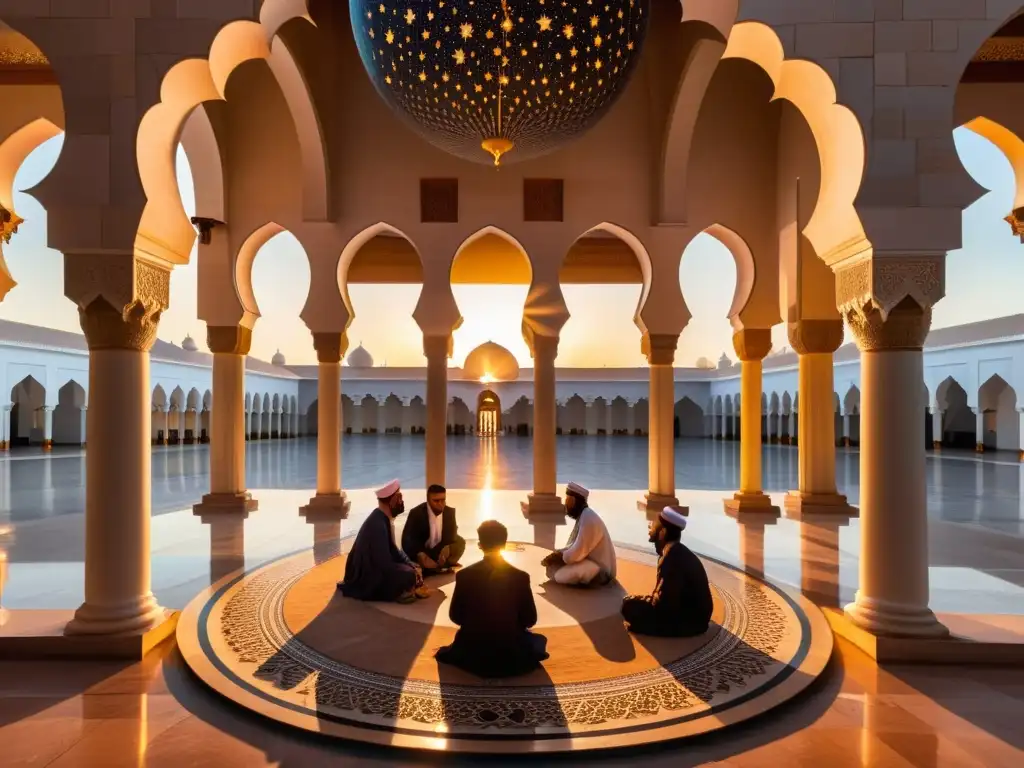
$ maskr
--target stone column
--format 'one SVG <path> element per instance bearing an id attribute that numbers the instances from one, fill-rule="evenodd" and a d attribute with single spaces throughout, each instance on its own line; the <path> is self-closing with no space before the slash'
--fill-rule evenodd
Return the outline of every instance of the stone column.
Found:
<path id="1" fill-rule="evenodd" d="M 341 386 L 341 361 L 347 347 L 347 338 L 343 332 L 313 332 L 313 338 L 318 360 L 318 390 L 317 489 L 315 495 L 308 504 L 300 509 L 300 514 L 310 522 L 317 520 L 339 520 L 348 517 L 350 503 L 341 488 L 341 435 L 342 431 Z"/>
<path id="2" fill-rule="evenodd" d="M 194 514 L 199 515 L 206 521 L 209 515 L 236 515 L 244 518 L 258 508 L 258 503 L 246 489 L 245 471 L 246 467 L 245 446 L 246 420 L 244 407 L 245 361 L 251 345 L 251 330 L 241 326 L 209 326 L 207 330 L 207 344 L 213 356 L 212 371 L 212 391 L 214 405 L 210 414 L 210 445 L 209 454 L 210 476 L 210 492 L 193 508 Z"/>
<path id="3" fill-rule="evenodd" d="M 933 439 L 932 446 L 934 450 L 938 451 L 942 449 L 943 429 L 943 423 L 944 411 L 936 407 L 932 407 L 928 409 L 931 414 L 933 434 Z"/>
<path id="4" fill-rule="evenodd" d="M 387 415 L 385 409 L 387 398 L 387 396 L 379 396 L 376 398 L 377 402 L 377 410 L 376 425 L 377 433 L 382 435 L 386 433 L 387 425 Z"/>
<path id="5" fill-rule="evenodd" d="M 87 407 L 83 407 L 80 411 L 80 447 L 85 448 L 87 444 L 87 415 L 88 411 Z"/>
<path id="6" fill-rule="evenodd" d="M 975 415 L 976 423 L 976 453 L 984 453 L 985 449 L 984 440 L 984 430 L 985 426 L 984 421 L 984 410 L 979 405 L 979 407 L 971 409 Z"/>
<path id="7" fill-rule="evenodd" d="M 925 453 L 921 438 L 921 390 L 923 378 L 923 344 L 930 325 L 931 312 L 907 296 L 889 311 L 887 319 L 871 305 L 847 311 L 847 319 L 861 351 L 861 405 L 860 492 L 861 522 L 860 585 L 855 602 L 845 607 L 846 614 L 853 623 L 878 635 L 941 637 L 949 633 L 929 609 L 928 534 Z M 809 418 L 810 407 L 803 412 Z"/>
<path id="8" fill-rule="evenodd" d="M 43 436 L 42 451 L 51 451 L 53 446 L 53 414 L 54 406 L 42 406 Z"/>
<path id="9" fill-rule="evenodd" d="M 798 489 L 787 494 L 784 504 L 788 515 L 798 518 L 805 514 L 839 514 L 847 516 L 855 514 L 844 495 L 838 494 L 836 486 L 836 452 L 834 406 L 833 354 L 843 340 L 843 324 L 841 320 L 808 320 L 789 323 L 789 339 L 792 347 L 799 355 L 798 389 L 800 410 L 797 418 L 798 474 Z"/>
<path id="10" fill-rule="evenodd" d="M 850 414 L 844 414 L 842 417 L 842 428 L 843 432 L 841 442 L 844 447 L 850 447 L 851 441 Z"/>
<path id="11" fill-rule="evenodd" d="M 724 500 L 725 512 L 734 517 L 744 513 L 757 513 L 776 518 L 781 514 L 778 507 L 772 505 L 771 498 L 762 490 L 762 442 L 761 438 L 762 372 L 762 361 L 771 349 L 771 331 L 764 329 L 745 329 L 733 334 L 734 348 L 741 362 L 740 425 L 740 460 L 740 489 L 732 498 Z"/>
<path id="12" fill-rule="evenodd" d="M 679 336 L 669 334 L 653 334 L 645 339 L 644 348 L 649 364 L 649 425 L 648 429 L 649 457 L 649 489 L 639 504 L 642 510 L 649 512 L 658 512 L 666 506 L 678 505 L 679 501 L 675 494 L 674 439 L 674 408 L 675 402 L 674 379 L 674 357 Z"/>
<path id="13" fill-rule="evenodd" d="M 446 484 L 446 449 L 448 393 L 447 389 L 448 377 L 447 365 L 451 349 L 451 335 L 443 336 L 424 336 L 423 343 L 427 361 L 425 446 L 426 460 L 426 480 L 428 484 Z"/>
<path id="14" fill-rule="evenodd" d="M 89 349 L 89 387 L 88 432 L 92 449 L 86 453 L 85 565 L 84 602 L 65 629 L 65 634 L 136 636 L 168 629 L 168 612 L 158 604 L 151 591 L 150 551 L 151 497 L 151 396 L 149 351 L 155 339 L 159 314 L 168 307 L 170 270 L 125 254 L 65 255 L 65 294 L 78 303 L 80 320 Z"/>
<path id="15" fill-rule="evenodd" d="M 1024 463 L 1024 408 L 1017 408 L 1019 428 L 1019 460 Z"/>
<path id="16" fill-rule="evenodd" d="M 555 361 L 557 356 L 558 337 L 534 335 L 532 349 L 534 364 L 534 377 L 533 492 L 521 506 L 526 517 L 550 515 L 564 515 L 564 507 L 556 492 L 557 457 L 556 436 L 556 425 L 557 421 Z"/>
<path id="17" fill-rule="evenodd" d="M 585 397 L 585 410 L 584 431 L 586 435 L 594 435 L 598 432 L 596 414 L 594 408 L 594 397 Z"/>

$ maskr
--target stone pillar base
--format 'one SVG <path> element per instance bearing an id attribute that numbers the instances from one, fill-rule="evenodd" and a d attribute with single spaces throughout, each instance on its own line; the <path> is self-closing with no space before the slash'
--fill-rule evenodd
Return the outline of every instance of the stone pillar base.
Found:
<path id="1" fill-rule="evenodd" d="M 193 505 L 194 514 L 201 517 L 204 522 L 208 522 L 207 518 L 214 518 L 218 516 L 237 515 L 247 516 L 258 509 L 258 501 L 252 498 L 250 493 L 246 491 L 235 494 L 229 493 L 213 493 L 204 495 L 200 504 Z"/>
<path id="2" fill-rule="evenodd" d="M 76 610 L 74 616 L 64 629 L 64 634 L 68 636 L 113 636 L 146 634 L 176 617 L 176 612 L 170 611 L 159 605 L 151 593 L 120 605 L 96 605 L 85 603 Z"/>
<path id="3" fill-rule="evenodd" d="M 941 451 L 942 447 L 942 442 L 937 440 L 934 440 L 932 446 L 934 451 Z"/>
<path id="4" fill-rule="evenodd" d="M 44 440 L 41 447 L 44 452 L 52 451 L 53 445 L 53 440 Z"/>
<path id="5" fill-rule="evenodd" d="M 729 516 L 737 519 L 741 516 L 754 515 L 778 520 L 781 514 L 779 508 L 773 505 L 769 495 L 763 493 L 745 493 L 737 492 L 732 498 L 723 500 L 725 512 Z"/>
<path id="6" fill-rule="evenodd" d="M 336 494 L 326 494 L 318 493 L 310 499 L 308 504 L 300 508 L 299 514 L 309 522 L 342 520 L 348 518 L 351 504 L 347 499 L 346 493 L 342 491 Z"/>
<path id="7" fill-rule="evenodd" d="M 850 505 L 844 495 L 838 494 L 816 494 L 791 491 L 785 496 L 784 507 L 788 518 L 798 520 L 813 516 L 820 517 L 833 517 L 837 519 L 848 519 L 859 515 L 858 509 Z"/>
<path id="8" fill-rule="evenodd" d="M 637 505 L 638 510 L 647 513 L 657 516 L 665 506 L 679 507 L 679 502 L 678 497 L 659 494 L 648 491 L 642 499 L 638 500 Z"/>
<path id="9" fill-rule="evenodd" d="M 847 448 L 851 446 L 851 439 L 848 437 L 843 437 L 841 441 L 842 446 Z"/>
<path id="10" fill-rule="evenodd" d="M 554 494 L 529 494 L 526 501 L 521 503 L 521 509 L 526 519 L 560 517 L 564 519 L 565 509 L 561 498 Z"/>
<path id="11" fill-rule="evenodd" d="M 784 445 L 789 445 L 791 444 L 791 440 L 789 436 L 783 436 L 781 439 L 781 443 Z"/>
<path id="12" fill-rule="evenodd" d="M 985 447 L 983 443 L 976 443 L 976 452 L 979 453 L 984 453 L 985 451 Z"/>
<path id="13" fill-rule="evenodd" d="M 844 608 L 845 616 L 858 627 L 878 636 L 932 638 L 940 638 L 949 636 L 949 630 L 941 623 L 927 606 L 910 606 L 884 602 L 864 597 L 858 590 L 855 601 Z"/>
<path id="14" fill-rule="evenodd" d="M 10 448 L 9 443 L 6 441 L 0 441 L 0 451 L 8 451 Z"/>

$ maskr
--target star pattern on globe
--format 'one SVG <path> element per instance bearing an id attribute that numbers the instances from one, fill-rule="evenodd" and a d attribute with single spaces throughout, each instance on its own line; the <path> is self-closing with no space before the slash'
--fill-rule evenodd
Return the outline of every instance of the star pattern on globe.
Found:
<path id="1" fill-rule="evenodd" d="M 548 152 L 591 127 L 621 92 L 638 59 L 647 28 L 648 0 L 350 0 L 354 33 L 362 59 L 379 91 L 434 144 L 456 155 L 481 162 L 493 155 L 495 166 L 504 154 L 517 161 Z"/>

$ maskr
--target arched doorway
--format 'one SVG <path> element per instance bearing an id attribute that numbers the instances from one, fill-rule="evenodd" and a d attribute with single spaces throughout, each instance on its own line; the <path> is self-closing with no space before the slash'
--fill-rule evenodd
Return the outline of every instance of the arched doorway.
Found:
<path id="1" fill-rule="evenodd" d="M 478 397 L 477 406 L 477 434 L 486 437 L 495 436 L 501 433 L 501 406 L 499 397 L 492 390 L 483 390 Z"/>

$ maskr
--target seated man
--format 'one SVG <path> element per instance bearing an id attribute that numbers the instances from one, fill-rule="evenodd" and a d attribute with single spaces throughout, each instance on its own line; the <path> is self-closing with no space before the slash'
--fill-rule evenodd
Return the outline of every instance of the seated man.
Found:
<path id="1" fill-rule="evenodd" d="M 443 486 L 435 484 L 428 488 L 426 502 L 416 506 L 411 510 L 402 534 L 402 547 L 406 555 L 422 568 L 424 575 L 433 575 L 456 567 L 465 550 L 465 540 L 459 536 L 455 512 L 453 508 L 446 506 L 446 490 Z"/>
<path id="2" fill-rule="evenodd" d="M 577 586 L 601 586 L 613 580 L 616 575 L 616 556 L 614 546 L 605 524 L 594 510 L 588 506 L 589 490 L 571 481 L 567 487 L 565 499 L 566 514 L 576 522 L 567 547 L 549 555 L 541 562 L 548 570 L 548 576 L 559 584 Z"/>
<path id="3" fill-rule="evenodd" d="M 628 596 L 623 600 L 622 615 L 630 631 L 639 634 L 670 637 L 689 637 L 701 635 L 708 630 L 713 608 L 713 601 L 705 569 L 699 558 L 681 542 L 681 534 L 688 520 L 673 508 L 667 506 L 651 524 L 649 537 L 660 557 L 657 570 L 656 586 L 651 596 Z"/>
<path id="4" fill-rule="evenodd" d="M 395 544 L 393 520 L 404 512 L 404 504 L 398 481 L 394 480 L 376 492 L 378 506 L 362 524 L 346 562 L 344 580 L 338 584 L 338 589 L 347 597 L 368 601 L 395 601 L 405 603 L 429 596 L 429 591 L 422 587 L 422 573 Z"/>
<path id="5" fill-rule="evenodd" d="M 537 612 L 528 574 L 508 564 L 501 555 L 507 541 L 507 530 L 500 522 L 486 520 L 478 529 L 479 546 L 483 552 L 483 560 L 458 572 L 450 608 L 450 618 L 459 628 L 453 643 L 438 650 L 435 656 L 439 662 L 456 666 L 481 677 L 496 678 L 525 674 L 537 668 L 540 662 L 547 658 L 545 637 L 528 631 L 537 621 Z"/>

